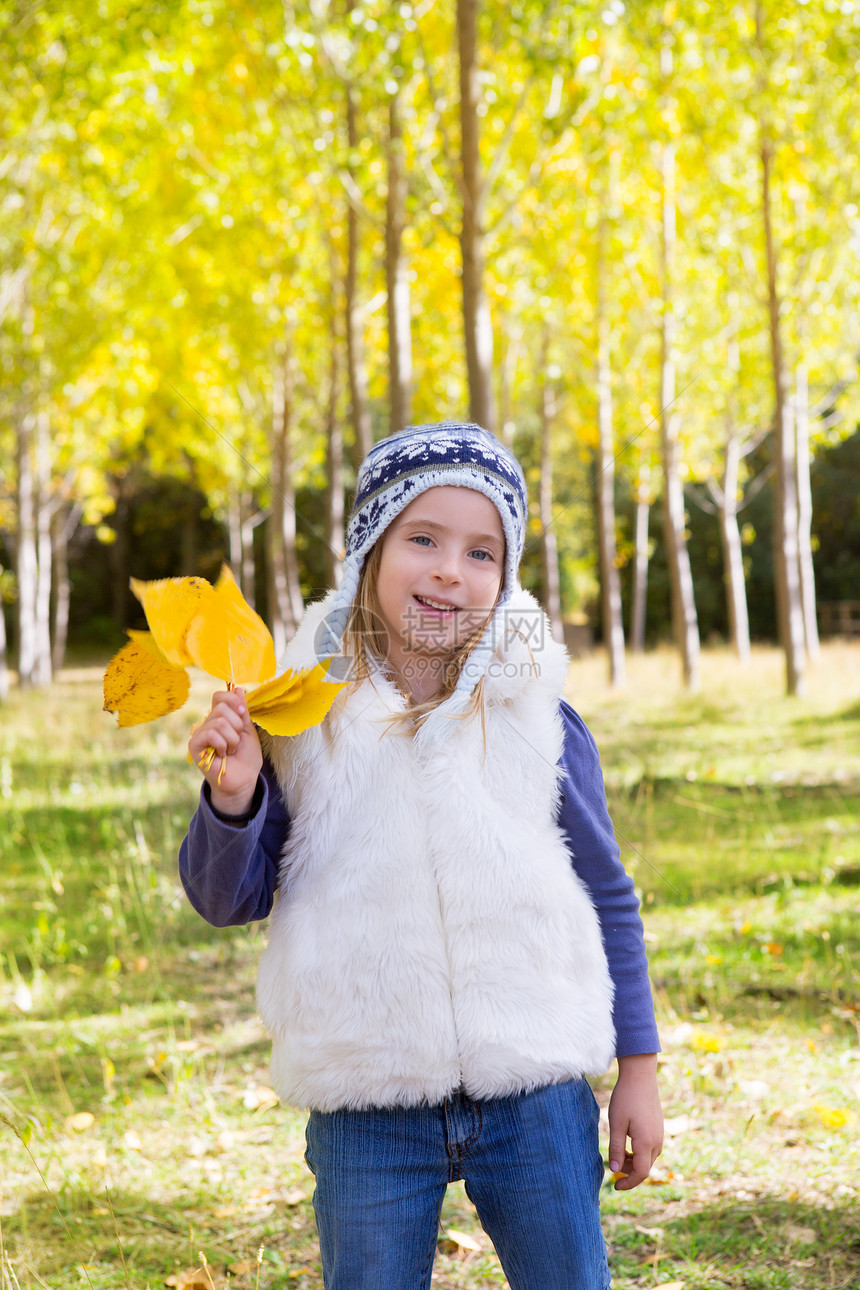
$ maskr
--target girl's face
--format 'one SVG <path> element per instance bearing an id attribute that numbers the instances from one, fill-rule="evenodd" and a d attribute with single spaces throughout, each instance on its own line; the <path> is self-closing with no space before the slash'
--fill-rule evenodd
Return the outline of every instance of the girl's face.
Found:
<path id="1" fill-rule="evenodd" d="M 389 659 L 411 684 L 410 664 L 426 667 L 435 659 L 441 662 L 466 641 L 486 620 L 497 600 L 504 571 L 505 541 L 500 515 L 488 496 L 466 487 L 446 486 L 428 489 L 406 507 L 384 533 L 376 589 L 377 604 L 389 636 Z"/>

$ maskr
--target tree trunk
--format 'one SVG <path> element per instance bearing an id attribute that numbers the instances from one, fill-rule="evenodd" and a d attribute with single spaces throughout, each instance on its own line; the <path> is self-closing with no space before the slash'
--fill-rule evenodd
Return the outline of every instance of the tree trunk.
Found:
<path id="1" fill-rule="evenodd" d="M 41 410 L 36 417 L 35 449 L 37 556 L 36 625 L 36 648 L 35 681 L 40 686 L 49 685 L 52 679 L 51 618 L 52 553 L 50 480 L 51 476 L 50 443 L 50 426 L 47 411 Z"/>
<path id="2" fill-rule="evenodd" d="M 718 496 L 721 539 L 723 554 L 725 592 L 731 644 L 739 660 L 745 664 L 750 658 L 749 623 L 741 540 L 738 522 L 739 467 L 741 456 L 740 443 L 737 432 L 735 402 L 740 376 L 740 353 L 734 320 L 728 348 L 728 374 L 731 385 L 727 403 L 725 459 L 722 486 Z M 737 315 L 736 293 L 732 293 L 730 300 L 733 318 Z"/>
<path id="3" fill-rule="evenodd" d="M 630 639 L 630 649 L 639 654 L 644 653 L 645 639 L 649 553 L 649 516 L 651 500 L 650 491 L 650 466 L 642 460 L 638 471 L 635 495 L 635 521 L 633 582 Z"/>
<path id="4" fill-rule="evenodd" d="M 461 250 L 463 315 L 469 394 L 469 415 L 472 420 L 495 434 L 498 426 L 492 382 L 493 372 L 493 336 L 489 307 L 484 288 L 484 217 L 485 185 L 481 167 L 479 118 L 480 94 L 477 54 L 477 24 L 480 0 L 457 0 L 457 23 L 459 58 L 462 186 L 463 213 L 460 237 Z"/>
<path id="5" fill-rule="evenodd" d="M 775 445 L 774 554 L 776 607 L 779 638 L 786 660 L 786 687 L 788 695 L 801 696 L 806 690 L 803 614 L 801 600 L 798 552 L 798 521 L 795 429 L 790 413 L 780 322 L 780 302 L 777 279 L 777 256 L 772 220 L 771 181 L 772 147 L 766 122 L 759 122 L 762 185 L 762 211 L 766 249 L 770 342 L 775 401 Z M 762 6 L 757 3 L 755 15 L 757 44 L 764 63 Z"/>
<path id="6" fill-rule="evenodd" d="M 38 651 L 37 628 L 38 568 L 36 518 L 36 482 L 34 468 L 34 415 L 27 410 L 19 421 L 17 431 L 17 517 L 16 540 L 17 608 L 17 641 L 19 685 L 23 690 L 35 686 Z"/>
<path id="7" fill-rule="evenodd" d="M 326 435 L 326 464 L 327 568 L 329 587 L 340 587 L 345 543 L 344 524 L 345 514 L 344 459 L 343 428 L 338 412 L 339 372 L 337 337 L 332 336 Z"/>
<path id="8" fill-rule="evenodd" d="M 2 585 L 0 585 L 0 704 L 8 697 L 9 689 L 9 679 L 6 623 L 2 590 Z"/>
<path id="9" fill-rule="evenodd" d="M 551 436 L 552 424 L 556 409 L 556 403 L 547 372 L 546 351 L 544 346 L 544 360 L 542 364 L 541 403 L 541 464 L 539 501 L 542 542 L 542 553 L 544 592 L 544 607 L 549 618 L 553 638 L 562 643 L 564 638 L 560 592 L 560 582 L 557 543 L 553 517 L 553 461 Z"/>
<path id="10" fill-rule="evenodd" d="M 229 560 L 234 575 L 246 601 L 253 608 L 256 603 L 256 576 L 253 532 L 266 516 L 256 508 L 253 494 L 230 485 L 228 505 L 228 538 Z"/>
<path id="11" fill-rule="evenodd" d="M 815 577 L 812 553 L 812 499 L 810 469 L 808 387 L 808 372 L 805 364 L 801 362 L 796 366 L 795 381 L 795 414 L 797 490 L 798 506 L 798 552 L 801 601 L 806 649 L 809 661 L 816 661 L 821 653 L 817 624 Z"/>
<path id="12" fill-rule="evenodd" d="M 505 337 L 504 357 L 500 367 L 500 402 L 501 440 L 509 450 L 513 451 L 516 426 L 513 408 L 513 389 L 520 349 L 521 335 L 520 329 L 515 330 L 513 317 L 508 316 L 502 319 L 502 331 Z"/>
<path id="13" fill-rule="evenodd" d="M 772 226 L 770 185 L 771 151 L 770 143 L 763 133 L 761 147 L 763 209 L 767 259 L 770 340 L 775 399 L 775 455 L 774 556 L 777 621 L 780 642 L 786 657 L 786 687 L 788 695 L 801 696 L 806 691 L 804 645 L 804 630 L 798 555 L 798 519 L 795 427 L 790 412 L 782 347 L 775 243 Z"/>
<path id="14" fill-rule="evenodd" d="M 241 502 L 241 495 L 238 488 L 231 482 L 228 486 L 227 517 L 228 560 L 243 596 L 248 599 L 243 580 L 243 569 L 244 565 Z"/>
<path id="15" fill-rule="evenodd" d="M 599 220 L 597 258 L 597 306 L 596 310 L 597 350 L 596 376 L 599 432 L 596 462 L 596 488 L 597 522 L 601 587 L 601 618 L 603 639 L 609 653 L 611 686 L 621 688 L 625 683 L 625 652 L 620 581 L 617 557 L 615 501 L 614 493 L 615 465 L 611 379 L 611 345 L 607 293 L 608 260 L 607 255 L 608 223 L 603 214 Z"/>
<path id="16" fill-rule="evenodd" d="M 125 629 L 127 607 L 129 592 L 128 541 L 128 503 L 125 495 L 123 478 L 116 476 L 109 479 L 110 491 L 114 501 L 114 513 L 112 523 L 114 538 L 108 548 L 109 563 L 111 578 L 111 614 L 114 625 L 119 633 Z"/>
<path id="17" fill-rule="evenodd" d="M 749 624 L 742 553 L 742 546 L 737 516 L 737 506 L 740 447 L 736 433 L 731 428 L 726 443 L 726 452 L 719 513 L 727 607 L 731 644 L 739 660 L 744 664 L 750 660 L 750 647 Z"/>
<path id="18" fill-rule="evenodd" d="M 276 654 L 279 658 L 286 644 L 295 632 L 302 613 L 302 603 L 297 564 L 295 503 L 292 451 L 292 372 L 288 354 L 276 364 L 273 382 L 272 435 L 271 449 L 272 455 L 272 503 L 268 529 L 268 563 L 270 584 L 269 613 Z"/>
<path id="19" fill-rule="evenodd" d="M 357 466 L 372 447 L 372 433 L 364 352 L 364 320 L 358 292 L 359 216 L 352 196 L 357 190 L 354 160 L 359 141 L 354 93 L 351 84 L 346 85 L 346 107 L 349 159 L 346 168 L 352 182 L 347 197 L 347 261 L 345 287 L 346 332 L 351 414 Z M 355 0 L 348 0 L 347 13 L 355 8 Z"/>
<path id="20" fill-rule="evenodd" d="M 388 179 L 386 223 L 386 264 L 389 376 L 390 432 L 395 432 L 408 424 L 412 416 L 412 363 L 410 297 L 407 260 L 403 250 L 403 235 L 406 224 L 407 181 L 404 160 L 399 89 L 389 100 Z"/>
<path id="21" fill-rule="evenodd" d="M 675 246 L 674 144 L 663 144 L 661 155 L 662 207 L 660 252 L 662 287 L 660 418 L 661 455 L 663 472 L 664 537 L 669 568 L 674 636 L 681 655 L 684 684 L 691 691 L 699 690 L 700 683 L 700 641 L 686 535 L 685 506 L 680 471 L 679 417 L 675 406 L 675 347 L 676 323 L 672 293 L 672 280 Z"/>
<path id="22" fill-rule="evenodd" d="M 52 561 L 54 590 L 52 644 L 52 665 L 55 676 L 64 666 L 67 641 L 71 591 L 68 562 L 68 546 L 82 516 L 84 507 L 76 503 L 67 509 L 63 507 L 54 513 L 52 527 L 52 540 L 53 554 Z"/>

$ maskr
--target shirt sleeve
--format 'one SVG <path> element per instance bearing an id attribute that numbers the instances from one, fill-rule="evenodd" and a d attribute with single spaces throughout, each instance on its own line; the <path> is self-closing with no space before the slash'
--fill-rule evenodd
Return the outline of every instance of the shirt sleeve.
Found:
<path id="1" fill-rule="evenodd" d="M 267 917 L 272 907 L 283 845 L 289 833 L 290 821 L 270 763 L 266 759 L 256 788 L 249 820 L 239 826 L 217 816 L 211 804 L 208 784 L 204 780 L 199 803 L 179 852 L 179 870 L 181 881 L 192 906 L 207 922 L 217 927 L 246 924 Z"/>
<path id="2" fill-rule="evenodd" d="M 620 1057 L 660 1051 L 649 978 L 643 928 L 633 882 L 624 869 L 606 802 L 605 790 L 597 747 L 584 722 L 565 701 L 560 706 L 564 729 L 562 792 L 557 818 L 567 840 L 573 867 L 587 888 L 598 915 L 614 990 L 614 1021 L 616 1032 L 616 1055 Z"/>

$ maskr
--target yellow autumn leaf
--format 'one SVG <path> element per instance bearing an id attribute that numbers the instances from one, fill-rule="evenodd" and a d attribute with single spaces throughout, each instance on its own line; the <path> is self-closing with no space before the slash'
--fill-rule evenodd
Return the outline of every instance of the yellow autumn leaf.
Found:
<path id="1" fill-rule="evenodd" d="M 815 1103 L 813 1109 L 825 1127 L 833 1129 L 844 1128 L 854 1117 L 849 1108 L 833 1107 L 825 1104 Z"/>
<path id="2" fill-rule="evenodd" d="M 135 633 L 133 639 L 116 654 L 109 664 L 104 677 L 104 710 L 117 713 L 119 727 L 126 727 L 150 721 L 180 708 L 188 697 L 190 682 L 184 668 L 173 666 L 166 660 L 154 642 L 145 639 L 149 633 Z"/>
<path id="3" fill-rule="evenodd" d="M 67 1116 L 64 1123 L 67 1131 L 73 1133 L 81 1133 L 85 1132 L 95 1124 L 95 1116 L 90 1112 L 83 1111 Z"/>
<path id="4" fill-rule="evenodd" d="M 229 568 L 225 565 L 211 595 L 202 598 L 185 632 L 185 647 L 192 663 L 210 675 L 237 684 L 264 682 L 274 675 L 276 664 L 274 643 L 265 623 L 246 602 Z"/>
<path id="5" fill-rule="evenodd" d="M 460 1249 L 471 1252 L 480 1252 L 482 1248 L 481 1243 L 469 1234 L 457 1229 L 449 1228 L 445 1230 L 444 1237 L 451 1241 L 454 1245 Z"/>
<path id="6" fill-rule="evenodd" d="M 247 696 L 248 712 L 252 719 L 270 734 L 282 736 L 292 736 L 321 723 L 345 683 L 331 682 L 326 679 L 328 662 L 300 672 L 289 671 L 260 686 Z"/>
<path id="7" fill-rule="evenodd" d="M 710 1032 L 703 1032 L 693 1036 L 691 1044 L 692 1049 L 697 1052 L 714 1053 L 719 1053 L 724 1046 L 723 1041 L 720 1036 Z"/>
<path id="8" fill-rule="evenodd" d="M 130 580 L 131 590 L 141 603 L 150 629 L 166 659 L 175 667 L 184 667 L 194 662 L 186 646 L 186 638 L 190 625 L 202 606 L 214 596 L 214 589 L 207 580 L 197 577 L 179 577 L 150 581 Z"/>

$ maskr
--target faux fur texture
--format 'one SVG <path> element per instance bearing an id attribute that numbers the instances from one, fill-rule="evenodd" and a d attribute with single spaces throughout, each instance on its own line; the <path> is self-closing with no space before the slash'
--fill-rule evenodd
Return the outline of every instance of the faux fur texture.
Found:
<path id="1" fill-rule="evenodd" d="M 480 719 L 460 720 L 442 746 L 422 747 L 420 740 L 389 729 L 391 714 L 405 707 L 401 692 L 381 674 L 343 693 L 322 725 L 291 739 L 271 738 L 267 744 L 292 822 L 258 985 L 259 1010 L 273 1038 L 273 1083 L 284 1102 L 325 1110 L 438 1102 L 462 1085 L 472 1097 L 500 1096 L 605 1069 L 613 1055 L 612 990 L 596 913 L 576 873 L 555 820 L 562 735 L 558 701 L 566 677 L 567 657 L 533 598 L 518 590 L 510 605 L 506 646 L 486 674 L 486 739 Z M 314 661 L 313 637 L 327 607 L 325 600 L 310 608 L 283 661 L 299 668 Z"/>

